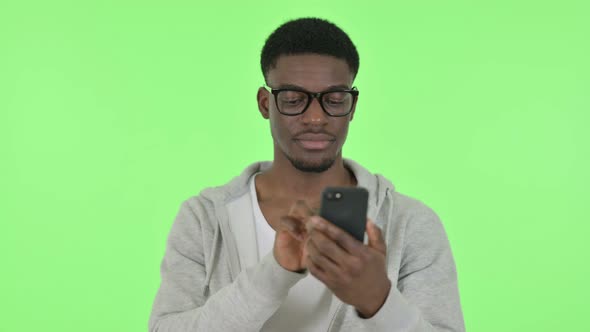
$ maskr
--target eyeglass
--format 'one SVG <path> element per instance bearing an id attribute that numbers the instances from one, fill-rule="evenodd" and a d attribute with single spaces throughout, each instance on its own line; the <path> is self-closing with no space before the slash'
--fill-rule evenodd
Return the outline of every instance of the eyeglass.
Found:
<path id="1" fill-rule="evenodd" d="M 274 89 L 265 85 L 263 85 L 267 88 L 271 89 L 271 93 L 274 95 L 277 109 L 281 114 L 289 116 L 299 115 L 305 112 L 309 107 L 314 98 L 317 98 L 323 111 L 330 116 L 335 117 L 340 117 L 348 115 L 352 110 L 359 91 L 354 87 L 348 90 L 330 90 L 322 92 L 313 93 L 302 89 L 292 88 L 288 88 Z"/>

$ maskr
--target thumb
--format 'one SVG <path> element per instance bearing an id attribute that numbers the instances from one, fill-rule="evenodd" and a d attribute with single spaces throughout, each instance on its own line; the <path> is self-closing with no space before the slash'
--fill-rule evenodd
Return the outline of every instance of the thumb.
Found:
<path id="1" fill-rule="evenodd" d="M 367 219 L 367 225 L 368 243 L 369 247 L 373 248 L 384 254 L 386 253 L 386 247 L 384 239 L 381 230 L 371 219 Z"/>

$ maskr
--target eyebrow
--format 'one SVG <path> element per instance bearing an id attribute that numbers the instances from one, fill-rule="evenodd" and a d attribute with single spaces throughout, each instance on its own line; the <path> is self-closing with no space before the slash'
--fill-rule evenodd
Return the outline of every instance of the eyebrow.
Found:
<path id="1" fill-rule="evenodd" d="M 292 84 L 281 84 L 276 88 L 279 89 L 295 89 L 299 90 L 308 91 L 310 91 L 300 86 Z M 330 86 L 326 89 L 319 92 L 336 90 L 342 89 L 343 90 L 347 90 L 351 89 L 349 86 L 344 84 L 339 84 L 341 85 L 334 85 Z"/>

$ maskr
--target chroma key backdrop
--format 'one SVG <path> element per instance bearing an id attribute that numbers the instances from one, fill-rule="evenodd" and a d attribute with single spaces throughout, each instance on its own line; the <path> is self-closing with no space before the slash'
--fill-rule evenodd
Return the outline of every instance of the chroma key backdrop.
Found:
<path id="1" fill-rule="evenodd" d="M 253 161 L 272 159 L 272 142 L 268 123 L 258 113 L 255 94 L 264 81 L 259 66 L 260 50 L 267 36 L 285 20 L 307 16 L 323 17 L 341 26 L 357 45 L 361 62 L 356 84 L 361 94 L 343 154 L 390 178 L 399 191 L 423 201 L 438 213 L 447 231 L 458 269 L 460 294 L 468 332 L 585 331 L 589 312 L 590 215 L 590 2 L 583 0 L 542 1 L 522 0 L 474 1 L 258 1 L 4 1 L 0 2 L 0 307 L 0 331 L 48 331 L 121 332 L 146 331 L 151 305 L 160 282 L 159 269 L 169 229 L 182 201 L 209 186 L 223 185 Z"/>

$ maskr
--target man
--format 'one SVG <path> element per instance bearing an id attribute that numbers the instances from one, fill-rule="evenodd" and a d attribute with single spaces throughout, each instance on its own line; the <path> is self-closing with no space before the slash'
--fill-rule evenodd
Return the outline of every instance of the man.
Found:
<path id="1" fill-rule="evenodd" d="M 267 86 L 259 89 L 257 95 L 258 107 L 263 118 L 269 120 L 274 144 L 274 161 L 252 164 L 225 186 L 206 189 L 183 203 L 171 229 L 161 269 L 162 282 L 154 302 L 149 327 L 151 332 L 221 331 L 464 331 L 454 262 L 445 231 L 436 214 L 423 204 L 396 192 L 392 184 L 382 176 L 373 174 L 354 161 L 342 158 L 342 150 L 355 110 L 359 92 L 352 86 L 360 64 L 355 45 L 340 28 L 325 20 L 306 18 L 285 23 L 271 34 L 262 50 L 261 65 Z M 369 190 L 369 207 L 367 225 L 367 244 L 361 243 L 336 226 L 314 214 L 319 207 L 322 190 L 328 186 L 360 186 Z"/>

